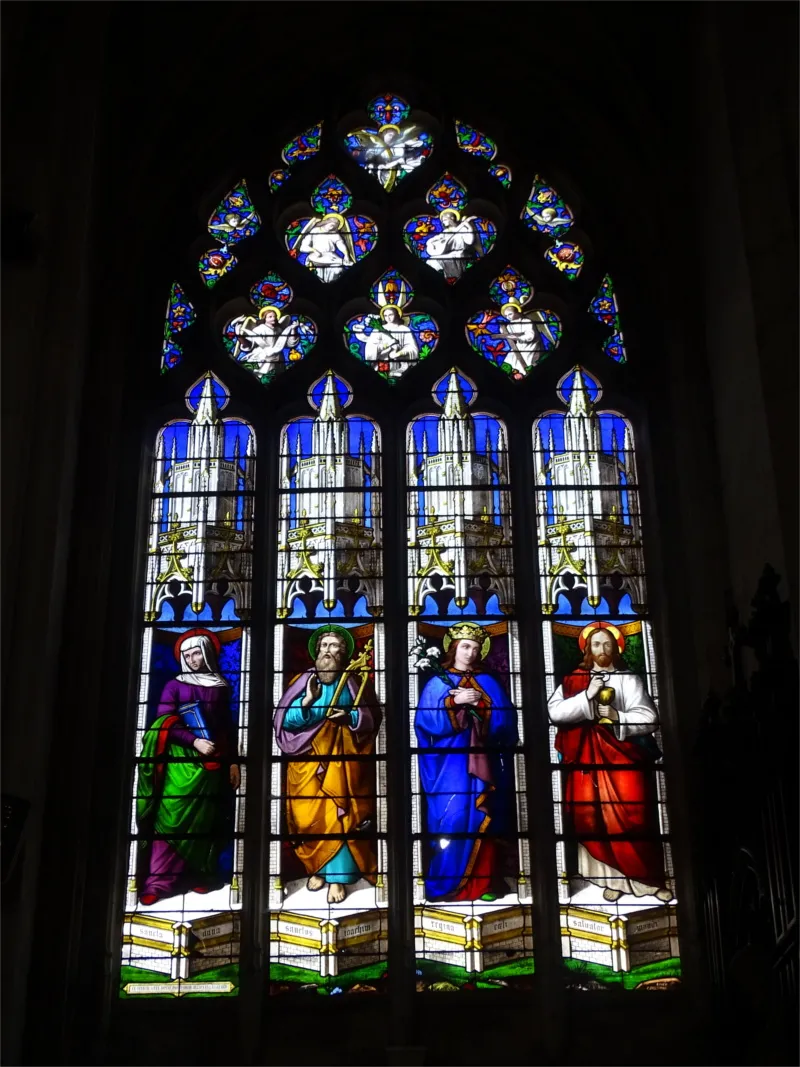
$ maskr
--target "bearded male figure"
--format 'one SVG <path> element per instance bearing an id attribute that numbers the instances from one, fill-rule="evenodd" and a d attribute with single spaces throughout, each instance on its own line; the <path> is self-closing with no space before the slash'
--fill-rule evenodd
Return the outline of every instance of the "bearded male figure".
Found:
<path id="1" fill-rule="evenodd" d="M 625 893 L 639 897 L 653 895 L 665 902 L 673 898 L 666 883 L 653 764 L 661 755 L 652 737 L 658 726 L 658 713 L 641 677 L 627 669 L 621 657 L 625 639 L 618 629 L 606 623 L 592 623 L 582 631 L 580 645 L 585 654 L 582 664 L 563 681 L 547 703 L 551 720 L 558 727 L 555 745 L 567 770 L 564 801 L 566 818 L 578 838 L 578 872 L 585 880 L 603 888 L 603 898 L 614 903 Z"/>
<path id="2" fill-rule="evenodd" d="M 425 880 L 427 900 L 463 901 L 476 899 L 493 900 L 507 892 L 501 859 L 502 841 L 516 837 L 515 785 L 513 748 L 518 744 L 517 713 L 501 684 L 480 665 L 489 648 L 490 635 L 476 623 L 462 623 L 452 626 L 444 637 L 445 655 L 441 662 L 442 674 L 429 680 L 421 694 L 413 725 L 421 752 L 418 757 L 421 783 L 425 797 L 426 829 L 430 837 L 431 857 Z"/>
<path id="3" fill-rule="evenodd" d="M 373 762 L 351 758 L 371 754 L 381 717 L 373 690 L 365 688 L 360 699 L 358 679 L 349 674 L 341 685 L 341 677 L 354 649 L 353 637 L 344 627 L 325 625 L 312 634 L 308 647 L 315 664 L 291 681 L 276 708 L 274 718 L 275 738 L 282 753 L 307 758 L 290 760 L 286 773 L 286 816 L 289 835 L 310 835 L 298 843 L 295 850 L 308 875 L 307 888 L 317 892 L 327 885 L 327 902 L 342 903 L 349 887 L 363 878 L 374 884 L 376 880 L 376 858 L 370 841 L 363 837 L 344 839 L 319 835 L 346 835 L 371 829 L 374 817 L 375 771 Z"/>

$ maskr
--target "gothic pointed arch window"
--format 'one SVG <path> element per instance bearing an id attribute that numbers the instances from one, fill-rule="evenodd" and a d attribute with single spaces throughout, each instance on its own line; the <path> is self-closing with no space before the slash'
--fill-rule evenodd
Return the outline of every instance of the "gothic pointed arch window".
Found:
<path id="1" fill-rule="evenodd" d="M 538 172 L 461 117 L 435 115 L 388 91 L 346 115 L 313 116 L 257 173 L 238 174 L 205 205 L 192 270 L 177 278 L 169 290 L 159 371 L 171 401 L 150 449 L 148 513 L 135 731 L 119 990 L 122 999 L 234 997 L 258 977 L 273 995 L 472 991 L 529 993 L 537 981 L 573 988 L 665 988 L 680 981 L 675 880 L 670 849 L 654 623 L 649 613 L 634 421 L 624 408 L 626 348 L 615 285 L 580 224 L 582 203 L 566 181 Z M 614 381 L 614 405 L 602 403 L 605 379 Z"/>

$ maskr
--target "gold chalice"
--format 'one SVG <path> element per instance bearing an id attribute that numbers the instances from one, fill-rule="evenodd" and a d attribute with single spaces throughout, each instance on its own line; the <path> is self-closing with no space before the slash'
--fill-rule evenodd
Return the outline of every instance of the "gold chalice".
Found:
<path id="1" fill-rule="evenodd" d="M 610 686 L 605 686 L 598 691 L 598 704 L 602 706 L 608 706 L 612 704 L 616 697 L 616 692 L 614 688 Z M 606 725 L 613 725 L 612 720 L 604 716 L 598 719 L 598 723 Z"/>

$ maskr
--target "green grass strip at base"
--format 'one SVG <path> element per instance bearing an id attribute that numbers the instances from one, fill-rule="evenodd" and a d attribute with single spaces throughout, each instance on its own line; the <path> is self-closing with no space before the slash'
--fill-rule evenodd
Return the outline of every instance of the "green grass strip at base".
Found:
<path id="1" fill-rule="evenodd" d="M 681 977 L 680 958 L 674 957 L 668 959 L 636 966 L 629 972 L 614 972 L 610 966 L 569 958 L 563 961 L 565 968 L 576 977 L 582 976 L 611 987 L 621 986 L 625 989 L 633 989 L 643 982 L 658 979 Z"/>
<path id="2" fill-rule="evenodd" d="M 465 968 L 437 961 L 418 959 L 416 963 L 419 978 L 427 983 L 445 981 L 460 986 L 468 983 L 475 984 L 477 988 L 482 988 L 498 990 L 504 987 L 492 983 L 520 977 L 531 977 L 534 973 L 534 958 L 526 958 L 511 961 L 490 967 L 481 972 L 467 972 Z"/>
<path id="3" fill-rule="evenodd" d="M 315 985 L 318 992 L 325 993 L 337 988 L 345 992 L 354 985 L 361 983 L 367 983 L 381 979 L 385 975 L 387 964 L 383 961 L 350 970 L 331 977 L 322 977 L 314 970 L 278 963 L 270 963 L 269 976 L 271 982 L 298 985 Z"/>

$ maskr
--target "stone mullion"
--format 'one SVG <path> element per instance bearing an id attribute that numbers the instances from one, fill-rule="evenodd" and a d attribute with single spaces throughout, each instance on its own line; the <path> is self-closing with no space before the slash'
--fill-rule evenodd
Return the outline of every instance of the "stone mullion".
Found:
<path id="1" fill-rule="evenodd" d="M 405 418 L 400 410 L 380 420 L 383 445 L 383 506 L 386 657 L 387 805 L 389 916 L 389 969 L 390 1025 L 389 1044 L 396 1047 L 408 1044 L 414 991 L 414 923 L 412 893 L 412 861 L 410 781 L 410 751 L 408 725 L 407 580 L 407 503 L 405 446 L 406 436 Z"/>
<path id="2" fill-rule="evenodd" d="M 509 444 L 510 490 L 514 535 L 515 613 L 518 620 L 520 647 L 522 705 L 525 730 L 525 759 L 528 801 L 528 837 L 530 846 L 535 970 L 535 1000 L 539 1017 L 549 1021 L 541 1033 L 549 1062 L 556 1062 L 563 1007 L 562 985 L 559 979 L 561 968 L 560 924 L 555 861 L 555 840 L 551 783 L 547 699 L 542 638 L 535 498 L 530 489 L 535 483 L 531 438 L 531 399 L 520 396 L 517 408 L 509 422 Z"/>

